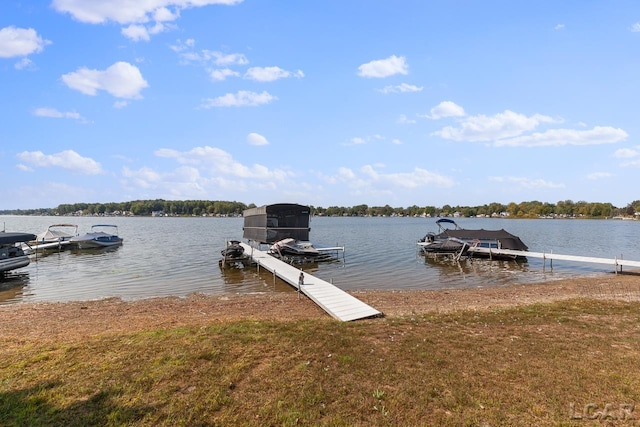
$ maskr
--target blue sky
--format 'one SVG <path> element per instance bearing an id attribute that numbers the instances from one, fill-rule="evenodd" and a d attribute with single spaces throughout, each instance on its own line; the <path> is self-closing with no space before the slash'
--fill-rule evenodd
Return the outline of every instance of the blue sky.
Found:
<path id="1" fill-rule="evenodd" d="M 126 201 L 140 199 L 208 199 L 260 204 L 287 202 L 324 206 L 431 206 L 565 200 L 612 203 L 620 208 L 639 198 L 637 183 L 640 170 L 640 1 L 523 1 L 384 1 L 130 0 L 76 0 L 24 1 L 4 0 L 0 6 L 0 178 L 0 209 L 55 207 L 61 203 Z"/>

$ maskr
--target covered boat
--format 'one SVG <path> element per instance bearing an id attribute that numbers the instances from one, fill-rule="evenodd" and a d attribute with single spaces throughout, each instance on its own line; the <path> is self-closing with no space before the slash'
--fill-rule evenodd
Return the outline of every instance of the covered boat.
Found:
<path id="1" fill-rule="evenodd" d="M 339 247 L 327 248 L 316 248 L 309 240 L 310 224 L 310 215 L 311 209 L 307 206 L 297 204 L 281 203 L 247 209 L 243 213 L 244 220 L 243 237 L 259 244 L 270 244 L 269 253 L 290 263 L 301 263 L 333 260 L 329 253 L 340 251 L 344 252 L 344 248 Z"/>
<path id="2" fill-rule="evenodd" d="M 429 233 L 422 239 L 418 243 L 426 253 L 441 254 L 454 254 L 459 257 L 465 255 L 480 257 L 487 257 L 488 254 L 470 251 L 468 250 L 475 247 L 497 249 L 507 249 L 519 251 L 527 251 L 528 247 L 522 241 L 519 237 L 512 234 L 503 229 L 497 230 L 473 229 L 464 229 L 460 227 L 453 220 L 446 218 L 442 218 L 435 222 L 439 228 L 439 233 Z M 513 259 L 519 257 L 514 255 L 495 255 L 491 258 L 500 258 Z"/>
<path id="3" fill-rule="evenodd" d="M 227 244 L 226 248 L 221 250 L 221 255 L 227 260 L 233 260 L 244 259 L 248 256 L 244 253 L 244 249 L 241 245 L 239 240 L 229 240 Z"/>
<path id="4" fill-rule="evenodd" d="M 29 250 L 46 249 L 59 249 L 65 246 L 71 246 L 71 238 L 72 238 L 78 235 L 78 226 L 75 224 L 53 224 L 48 227 L 48 229 L 38 234 L 34 240 L 27 242 Z"/>
<path id="5" fill-rule="evenodd" d="M 312 243 L 307 241 L 296 240 L 291 238 L 287 238 L 276 242 L 270 247 L 270 251 L 271 251 L 280 255 L 290 255 L 312 257 L 320 256 L 320 251 L 314 247 Z"/>
<path id="6" fill-rule="evenodd" d="M 28 256 L 24 252 L 21 246 L 22 243 L 25 243 L 35 239 L 36 235 L 28 233 L 6 232 L 0 232 L 0 273 L 2 273 L 29 265 L 30 261 Z"/>
<path id="7" fill-rule="evenodd" d="M 116 225 L 106 224 L 96 224 L 91 227 L 91 231 L 85 234 L 71 238 L 70 242 L 77 244 L 79 248 L 83 249 L 90 248 L 100 248 L 117 246 L 123 244 L 123 238 L 118 236 L 118 228 Z M 103 230 L 111 230 L 111 232 L 107 232 Z"/>

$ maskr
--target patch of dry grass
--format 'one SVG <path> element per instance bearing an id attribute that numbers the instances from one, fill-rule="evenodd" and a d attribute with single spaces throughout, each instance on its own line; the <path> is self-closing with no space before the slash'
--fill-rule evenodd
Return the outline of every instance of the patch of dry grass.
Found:
<path id="1" fill-rule="evenodd" d="M 0 424 L 5 425 L 454 425 L 588 425 L 603 422 L 632 425 L 640 415 L 633 405 L 640 400 L 640 342 L 640 303 L 587 300 L 570 300 L 561 302 L 482 310 L 383 318 L 342 324 L 327 318 L 298 321 L 230 321 L 203 326 L 189 326 L 124 333 L 107 333 L 80 340 L 22 341 L 0 337 Z"/>

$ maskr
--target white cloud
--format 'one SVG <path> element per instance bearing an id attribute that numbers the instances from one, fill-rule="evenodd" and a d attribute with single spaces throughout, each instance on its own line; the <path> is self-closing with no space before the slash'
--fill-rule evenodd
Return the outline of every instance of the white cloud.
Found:
<path id="1" fill-rule="evenodd" d="M 96 95 L 99 90 L 103 90 L 118 98 L 133 99 L 141 98 L 140 91 L 148 86 L 141 73 L 137 67 L 126 62 L 117 62 L 103 71 L 99 70 L 85 68 L 81 68 L 74 72 L 62 75 L 63 82 L 70 88 L 81 92 L 88 95 Z"/>
<path id="2" fill-rule="evenodd" d="M 375 167 L 370 165 L 366 165 L 361 168 L 361 172 L 369 179 L 372 185 L 388 184 L 394 187 L 400 187 L 410 189 L 414 189 L 431 185 L 443 188 L 448 188 L 454 185 L 454 181 L 448 177 L 434 173 L 424 169 L 416 167 L 410 173 L 394 173 L 386 174 L 377 172 Z"/>
<path id="3" fill-rule="evenodd" d="M 405 57 L 400 57 L 393 55 L 388 58 L 380 60 L 376 60 L 363 64 L 358 67 L 358 75 L 362 77 L 373 78 L 382 78 L 391 76 L 397 74 L 401 74 L 405 75 L 408 74 L 408 66 Z"/>
<path id="4" fill-rule="evenodd" d="M 195 43 L 195 39 L 188 39 L 184 42 L 177 40 L 176 44 L 170 46 L 170 49 L 177 53 L 183 63 L 188 64 L 192 63 L 211 64 L 218 67 L 228 67 L 234 65 L 245 65 L 250 63 L 244 54 L 236 53 L 227 53 L 205 49 L 198 51 L 194 51 Z"/>
<path id="5" fill-rule="evenodd" d="M 623 159 L 634 159 L 626 161 L 621 164 L 622 167 L 640 167 L 640 151 L 640 145 L 639 147 L 619 149 L 614 152 L 613 157 Z"/>
<path id="6" fill-rule="evenodd" d="M 340 167 L 338 171 L 338 175 L 340 179 L 347 180 L 351 180 L 356 179 L 356 175 L 355 174 L 351 169 L 344 167 Z"/>
<path id="7" fill-rule="evenodd" d="M 397 123 L 402 124 L 415 124 L 416 122 L 417 121 L 413 119 L 409 119 L 406 115 L 402 114 L 404 115 L 400 115 L 397 121 Z"/>
<path id="8" fill-rule="evenodd" d="M 79 113 L 71 111 L 72 112 L 61 112 L 57 109 L 45 107 L 41 107 L 34 109 L 33 114 L 38 117 L 59 118 L 73 119 L 75 120 L 86 121 Z"/>
<path id="9" fill-rule="evenodd" d="M 587 179 L 592 180 L 597 180 L 607 178 L 609 178 L 613 176 L 613 174 L 606 172 L 595 172 L 588 175 L 587 174 Z"/>
<path id="10" fill-rule="evenodd" d="M 336 184 L 345 185 L 353 190 L 356 194 L 363 195 L 384 194 L 388 196 L 393 194 L 400 190 L 405 190 L 412 191 L 418 188 L 428 187 L 449 188 L 455 185 L 455 182 L 449 177 L 420 168 L 416 167 L 411 172 L 403 173 L 383 173 L 377 170 L 384 165 L 364 165 L 359 169 L 358 173 L 347 167 L 340 167 L 336 175 L 330 176 L 320 176 L 322 180 L 330 184 Z"/>
<path id="11" fill-rule="evenodd" d="M 640 22 L 636 22 L 631 26 L 630 31 L 635 32 L 640 32 Z"/>
<path id="12" fill-rule="evenodd" d="M 556 30 L 561 30 L 565 28 L 565 24 L 558 24 L 553 28 Z"/>
<path id="13" fill-rule="evenodd" d="M 371 142 L 383 140 L 385 139 L 382 135 L 376 134 L 372 135 L 371 135 L 364 137 L 355 137 L 351 138 L 350 143 L 350 145 L 360 145 Z"/>
<path id="14" fill-rule="evenodd" d="M 134 24 L 128 26 L 121 29 L 121 33 L 126 37 L 134 41 L 150 41 L 150 34 L 148 30 L 145 26 Z"/>
<path id="15" fill-rule="evenodd" d="M 614 152 L 613 157 L 618 158 L 631 158 L 636 157 L 640 155 L 640 147 L 637 149 L 631 149 L 627 148 L 619 149 Z"/>
<path id="16" fill-rule="evenodd" d="M 39 167 L 59 167 L 70 170 L 77 173 L 89 175 L 99 174 L 103 172 L 100 163 L 97 162 L 90 158 L 80 156 L 79 154 L 72 150 L 66 150 L 55 154 L 47 155 L 39 151 L 25 151 L 17 154 L 18 159 L 25 163 Z"/>
<path id="17" fill-rule="evenodd" d="M 18 70 L 26 69 L 30 69 L 33 67 L 33 63 L 29 58 L 25 57 L 21 59 L 15 64 L 14 63 L 14 68 Z"/>
<path id="18" fill-rule="evenodd" d="M 285 78 L 295 77 L 300 78 L 304 77 L 304 73 L 300 70 L 293 72 L 288 71 L 276 66 L 269 67 L 253 67 L 248 69 L 245 74 L 243 78 L 263 82 L 269 82 Z"/>
<path id="19" fill-rule="evenodd" d="M 394 93 L 398 93 L 421 92 L 423 89 L 423 87 L 412 85 L 405 83 L 398 85 L 392 85 L 386 86 L 382 89 L 379 89 L 378 91 L 385 94 Z"/>
<path id="20" fill-rule="evenodd" d="M 559 183 L 555 183 L 551 181 L 547 181 L 542 179 L 534 179 L 523 177 L 515 177 L 511 176 L 507 177 L 500 177 L 497 176 L 493 177 L 489 177 L 489 181 L 500 183 L 506 183 L 515 184 L 519 187 L 527 189 L 552 188 L 564 188 L 566 185 Z"/>
<path id="21" fill-rule="evenodd" d="M 514 138 L 499 140 L 494 142 L 494 146 L 522 146 L 527 147 L 556 146 L 573 145 L 577 146 L 592 145 L 615 143 L 625 140 L 629 135 L 623 130 L 618 128 L 597 126 L 589 130 L 553 129 L 543 132 Z"/>
<path id="22" fill-rule="evenodd" d="M 5 58 L 27 56 L 34 53 L 38 53 L 42 51 L 46 45 L 51 44 L 51 41 L 42 39 L 33 28 L 26 29 L 10 26 L 0 29 L 0 58 Z"/>
<path id="23" fill-rule="evenodd" d="M 210 70 L 209 74 L 212 80 L 217 81 L 223 81 L 228 77 L 235 77 L 239 76 L 239 73 L 230 69 L 226 68 L 227 69 L 220 69 Z"/>
<path id="24" fill-rule="evenodd" d="M 80 22 L 94 24 L 101 24 L 109 22 L 114 22 L 127 27 L 121 31 L 123 35 L 135 41 L 148 40 L 149 34 L 155 34 L 175 27 L 165 24 L 179 18 L 181 10 L 218 4 L 225 5 L 235 5 L 243 0 L 149 0 L 141 1 L 119 0 L 97 1 L 75 0 L 53 0 L 52 7 L 60 13 L 67 13 Z"/>
<path id="25" fill-rule="evenodd" d="M 250 133 L 247 137 L 247 141 L 250 145 L 259 146 L 268 145 L 269 143 L 267 139 L 263 136 L 257 133 Z"/>
<path id="26" fill-rule="evenodd" d="M 253 106 L 257 106 L 270 103 L 278 99 L 274 96 L 265 91 L 261 93 L 257 93 L 249 91 L 240 91 L 235 94 L 231 93 L 215 98 L 208 98 L 203 101 L 202 108 L 208 109 L 215 107 L 230 107 Z"/>
<path id="27" fill-rule="evenodd" d="M 132 180 L 135 186 L 143 188 L 149 188 L 153 185 L 158 183 L 162 181 L 162 175 L 151 169 L 147 167 L 143 167 L 137 171 L 134 171 L 124 166 L 123 171 L 123 176 Z"/>
<path id="28" fill-rule="evenodd" d="M 444 101 L 439 104 L 430 110 L 430 114 L 425 116 L 426 117 L 435 120 L 448 117 L 461 117 L 465 116 L 465 112 L 463 108 L 451 101 Z"/>
<path id="29" fill-rule="evenodd" d="M 175 159 L 179 164 L 188 165 L 198 168 L 202 174 L 213 175 L 217 175 L 221 174 L 235 178 L 250 179 L 262 179 L 267 180 L 284 181 L 291 176 L 290 172 L 280 169 L 270 169 L 265 166 L 259 164 L 255 164 L 251 166 L 246 166 L 234 160 L 230 154 L 218 148 L 206 146 L 202 147 L 196 147 L 189 151 L 181 152 L 170 149 L 161 149 L 156 151 L 155 155 L 159 157 Z"/>
<path id="30" fill-rule="evenodd" d="M 471 141 L 469 142 L 498 140 L 505 138 L 515 137 L 532 130 L 542 123 L 552 123 L 557 122 L 552 117 L 536 114 L 530 117 L 507 110 L 503 113 L 500 113 L 493 116 L 480 115 L 467 117 L 457 128 L 449 126 L 433 133 L 445 139 L 457 141 Z"/>

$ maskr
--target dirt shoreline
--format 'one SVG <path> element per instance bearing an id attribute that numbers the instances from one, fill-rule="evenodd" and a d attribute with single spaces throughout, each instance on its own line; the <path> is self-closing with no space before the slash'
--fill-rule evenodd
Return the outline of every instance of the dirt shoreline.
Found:
<path id="1" fill-rule="evenodd" d="M 137 331 L 194 326 L 205 326 L 216 323 L 241 320 L 292 321 L 310 319 L 331 319 L 331 317 L 307 298 L 294 292 L 284 293 L 207 295 L 197 294 L 186 298 L 168 297 L 148 299 L 128 302 L 113 298 L 96 301 L 53 303 L 23 303 L 0 306 L 1 338 L 19 343 L 36 340 L 42 341 L 63 339 L 67 341 L 105 334 L 132 333 Z M 604 274 L 600 276 L 579 278 L 541 283 L 467 289 L 364 291 L 350 292 L 355 296 L 380 311 L 387 317 L 395 317 L 465 310 L 483 310 L 501 307 L 509 307 L 577 298 L 588 298 L 630 301 L 640 301 L 640 272 L 620 274 Z"/>

